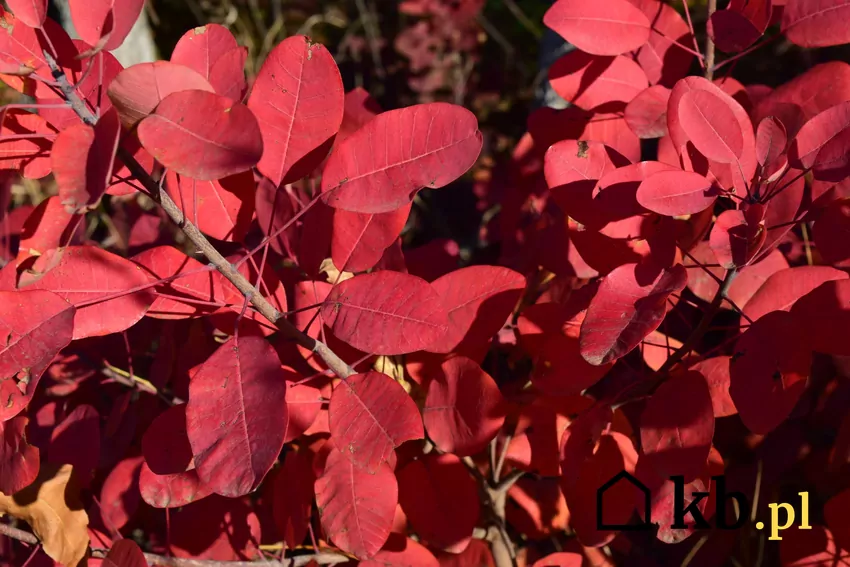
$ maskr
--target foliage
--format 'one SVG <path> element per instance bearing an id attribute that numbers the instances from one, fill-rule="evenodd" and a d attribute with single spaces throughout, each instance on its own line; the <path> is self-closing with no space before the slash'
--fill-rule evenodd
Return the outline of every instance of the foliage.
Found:
<path id="1" fill-rule="evenodd" d="M 19 523 L 2 525 L 7 563 L 204 566 L 239 561 L 290 564 L 565 566 L 635 564 L 650 556 L 662 564 L 840 564 L 850 541 L 846 512 L 850 427 L 847 396 L 850 316 L 850 64 L 823 62 L 772 88 L 753 76 L 743 84 L 727 73 L 756 50 L 780 39 L 799 50 L 850 44 L 850 5 L 844 0 L 733 0 L 718 10 L 711 0 L 700 17 L 656 0 L 556 0 L 541 21 L 576 47 L 550 67 L 548 81 L 571 107 L 536 109 L 505 161 L 495 162 L 510 135 L 496 132 L 484 104 L 461 105 L 487 80 L 475 75 L 485 3 L 418 0 L 399 5 L 412 25 L 397 34 L 394 48 L 410 60 L 406 75 L 415 103 L 384 109 L 364 88 L 349 88 L 331 51 L 304 33 L 272 44 L 250 77 L 251 51 L 220 23 L 196 27 L 182 34 L 169 60 L 123 67 L 108 51 L 121 44 L 144 5 L 137 0 L 71 0 L 71 12 L 82 39 L 73 40 L 50 18 L 43 0 L 9 0 L 0 14 L 0 80 L 31 100 L 5 105 L 0 116 L 0 195 L 4 227 L 0 284 L 0 510 Z M 459 221 L 473 226 L 478 251 L 460 255 L 458 242 L 419 229 L 420 246 L 410 246 L 416 227 L 445 221 L 434 196 L 454 205 L 471 195 L 476 213 Z M 779 545 L 766 539 L 772 503 L 788 501 L 807 491 L 812 528 L 788 529 Z M 615 484 L 603 506 L 596 490 L 626 472 L 650 487 L 648 510 L 628 485 Z M 734 489 L 752 503 L 752 515 L 724 517 L 724 496 Z M 648 511 L 659 528 L 633 532 L 598 524 L 634 522 Z M 362 22 L 379 77 L 382 45 L 367 20 Z M 698 517 L 744 524 L 733 531 L 699 529 Z M 694 504 L 684 527 L 674 524 L 679 496 Z M 22 205 L 19 195 L 38 180 L 45 195 Z M 538 29 L 515 4 L 505 2 L 529 31 Z M 705 24 L 703 51 L 693 22 Z"/>

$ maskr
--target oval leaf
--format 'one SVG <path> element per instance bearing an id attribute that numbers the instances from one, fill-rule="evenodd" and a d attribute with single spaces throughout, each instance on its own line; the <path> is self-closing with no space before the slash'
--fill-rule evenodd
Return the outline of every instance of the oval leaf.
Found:
<path id="1" fill-rule="evenodd" d="M 340 381 L 334 390 L 328 409 L 329 425 L 332 439 L 337 447 L 360 468 L 372 474 L 393 455 L 393 450 L 408 440 L 421 439 L 424 435 L 423 424 L 416 405 L 400 384 L 385 374 L 378 372 L 368 372 L 354 375 Z"/>
<path id="2" fill-rule="evenodd" d="M 644 90 L 632 99 L 625 108 L 624 118 L 629 127 L 640 139 L 650 139 L 659 138 L 667 135 L 667 108 L 671 90 L 661 85 L 655 85 Z"/>
<path id="3" fill-rule="evenodd" d="M 156 108 L 155 113 L 142 120 L 138 127 L 139 139 L 146 150 L 160 163 L 179 174 L 206 181 L 219 179 L 245 171 L 256 165 L 263 153 L 263 141 L 257 120 L 247 107 L 216 94 L 198 90 L 172 92 Z"/>
<path id="4" fill-rule="evenodd" d="M 75 309 L 58 295 L 47 291 L 28 291 L 0 291 L 0 370 L 0 421 L 9 420 L 23 410 L 32 398 L 40 378 L 57 354 L 72 341 Z"/>
<path id="5" fill-rule="evenodd" d="M 398 500 L 398 485 L 395 476 L 387 463 L 381 464 L 373 474 L 357 467 L 336 448 L 332 448 L 326 462 L 323 474 L 315 482 L 316 501 L 319 511 L 323 528 L 333 542 L 343 550 L 363 560 L 372 557 L 379 551 L 389 537 Z"/>
<path id="6" fill-rule="evenodd" d="M 423 410 L 423 419 L 430 438 L 440 450 L 460 456 L 471 456 L 484 449 L 500 430 L 505 420 L 506 406 L 498 385 L 477 363 L 463 356 L 455 356 L 442 363 L 439 372 L 429 376 L 427 394 Z"/>
<path id="7" fill-rule="evenodd" d="M 812 355 L 807 345 L 800 341 L 797 323 L 791 314 L 781 311 L 774 311 L 762 317 L 750 326 L 738 340 L 730 365 L 730 394 L 744 424 L 751 432 L 761 435 L 769 433 L 788 417 L 805 389 L 812 362 Z"/>
<path id="8" fill-rule="evenodd" d="M 187 431 L 199 479 L 216 493 L 230 497 L 242 496 L 255 490 L 274 463 L 283 445 L 288 419 L 285 401 L 286 393 L 285 375 L 274 348 L 263 339 L 254 336 L 242 337 L 237 335 L 219 348 L 196 372 L 189 384 L 189 400 L 186 407 Z"/>
<path id="9" fill-rule="evenodd" d="M 107 335 L 123 331 L 136 324 L 147 312 L 153 301 L 153 295 L 147 285 L 152 281 L 138 266 L 129 260 L 93 246 L 70 246 L 63 249 L 58 264 L 33 283 L 23 289 L 40 289 L 54 292 L 70 304 L 77 306 L 74 322 L 74 339 Z"/>
<path id="10" fill-rule="evenodd" d="M 438 340 L 448 329 L 448 319 L 440 297 L 426 281 L 418 277 L 391 271 L 381 271 L 360 275 L 344 281 L 332 289 L 321 309 L 321 316 L 337 337 L 355 348 L 368 353 L 383 355 L 394 355 L 410 353 L 426 348 Z"/>
<path id="11" fill-rule="evenodd" d="M 664 270 L 653 279 L 641 277 L 639 266 L 635 264 L 623 264 L 608 274 L 602 281 L 596 295 L 592 299 L 580 331 L 580 341 L 581 355 L 592 365 L 602 365 L 623 356 L 635 348 L 648 334 L 657 329 L 667 312 L 667 301 L 670 294 L 682 290 L 688 281 L 685 268 L 679 264 Z"/>
<path id="12" fill-rule="evenodd" d="M 603 2 L 588 2 L 584 0 L 559 0 L 545 13 L 543 23 L 581 50 L 596 55 L 616 55 L 638 49 L 650 39 L 650 21 L 644 13 L 627 0 L 610 0 Z"/>
<path id="13" fill-rule="evenodd" d="M 788 40 L 800 46 L 809 48 L 830 46 L 850 43 L 850 29 L 846 24 L 850 16 L 850 0 L 794 0 L 787 3 L 782 14 L 781 31 L 785 33 Z"/>
<path id="14" fill-rule="evenodd" d="M 464 551 L 469 545 L 480 514 L 480 505 L 476 483 L 460 459 L 452 454 L 439 454 L 432 452 L 406 465 L 398 474 L 400 504 L 412 527 L 423 539 L 432 545 L 456 554 Z"/>
<path id="15" fill-rule="evenodd" d="M 165 61 L 158 61 L 150 63 L 139 63 L 119 72 L 109 84 L 107 93 L 124 126 L 129 129 L 133 128 L 138 122 L 152 113 L 163 99 L 173 93 L 188 90 L 201 90 L 213 93 L 214 89 L 206 79 L 195 71 L 185 66 Z"/>
<path id="16" fill-rule="evenodd" d="M 685 476 L 684 482 L 691 482 L 704 472 L 714 434 L 715 421 L 710 390 L 702 375 L 696 372 L 688 372 L 682 375 L 673 377 L 662 383 L 648 401 L 641 416 L 640 425 L 641 445 L 646 462 L 662 480 L 673 476 Z"/>
<path id="17" fill-rule="evenodd" d="M 672 170 L 657 172 L 645 179 L 637 189 L 636 197 L 639 204 L 651 211 L 668 216 L 674 216 L 696 214 L 713 205 L 718 195 L 717 187 L 703 175 L 693 172 Z"/>
<path id="18" fill-rule="evenodd" d="M 476 162 L 482 147 L 483 139 L 474 114 L 462 107 L 446 103 L 428 103 L 385 112 L 377 116 L 339 145 L 329 159 L 324 169 L 322 179 L 323 201 L 332 207 L 363 213 L 378 213 L 396 210 L 410 202 L 421 188 L 442 188 L 465 173 Z"/>
<path id="19" fill-rule="evenodd" d="M 610 103 L 628 103 L 649 86 L 646 75 L 639 65 L 626 56 L 608 57 L 594 56 L 579 50 L 572 50 L 558 59 L 550 68 L 548 74 L 551 86 L 562 98 L 581 108 L 588 110 Z"/>
<path id="20" fill-rule="evenodd" d="M 320 164 L 330 148 L 330 142 L 339 129 L 342 122 L 344 107 L 344 93 L 342 79 L 332 56 L 325 47 L 302 35 L 286 38 L 270 52 L 255 80 L 248 104 L 260 123 L 265 151 L 258 165 L 259 171 L 278 185 L 295 181 L 307 175 Z"/>
<path id="21" fill-rule="evenodd" d="M 8 7 L 20 21 L 31 28 L 39 28 L 44 24 L 47 14 L 48 4 L 48 0 L 7 0 Z"/>

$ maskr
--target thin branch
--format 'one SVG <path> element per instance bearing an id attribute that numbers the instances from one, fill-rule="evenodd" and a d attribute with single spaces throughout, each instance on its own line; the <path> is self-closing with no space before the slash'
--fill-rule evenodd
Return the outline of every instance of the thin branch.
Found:
<path id="1" fill-rule="evenodd" d="M 709 328 L 712 320 L 719 310 L 723 301 L 726 297 L 737 272 L 734 268 L 727 272 L 722 283 L 718 289 L 708 309 L 703 316 L 700 322 L 682 346 L 666 360 L 658 372 L 659 375 L 664 375 L 676 364 L 680 361 L 697 346 Z"/>
<path id="2" fill-rule="evenodd" d="M 244 297 L 248 298 L 253 306 L 285 335 L 320 356 L 330 369 L 340 377 L 345 378 L 355 373 L 353 369 L 338 356 L 325 344 L 302 333 L 293 325 L 270 303 L 253 286 L 208 240 L 198 228 L 184 216 L 182 211 L 165 191 L 161 191 L 158 183 L 135 159 L 129 152 L 119 147 L 118 155 L 131 173 L 160 205 L 169 217 L 184 232 L 187 237 L 217 270 L 240 291 Z M 69 83 L 67 77 L 50 54 L 45 52 L 45 58 L 64 98 L 82 121 L 91 126 L 95 125 L 97 120 L 77 94 L 74 86 Z"/>
<path id="3" fill-rule="evenodd" d="M 705 62 L 705 78 L 710 81 L 713 79 L 715 59 L 715 45 L 708 33 L 706 37 Z M 717 6 L 717 0 L 708 0 L 707 13 L 707 19 L 710 19 L 712 15 L 716 10 Z"/>

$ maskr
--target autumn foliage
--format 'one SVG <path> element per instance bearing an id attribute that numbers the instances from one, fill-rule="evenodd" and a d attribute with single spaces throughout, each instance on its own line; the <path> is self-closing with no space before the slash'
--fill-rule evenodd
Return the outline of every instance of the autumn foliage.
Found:
<path id="1" fill-rule="evenodd" d="M 696 18 L 697 7 L 654 0 L 556 0 L 542 22 L 574 46 L 549 69 L 548 80 L 569 108 L 535 110 L 509 159 L 497 164 L 474 111 L 445 101 L 382 110 L 362 87 L 347 91 L 329 49 L 301 34 L 273 47 L 255 77 L 245 77 L 247 51 L 227 28 L 215 23 L 186 31 L 168 60 L 123 67 L 109 51 L 121 45 L 143 7 L 143 0 L 70 0 L 78 41 L 47 17 L 47 0 L 9 0 L 0 12 L 0 80 L 31 101 L 6 105 L 0 115 L 0 259 L 0 509 L 19 531 L 1 530 L 4 565 L 101 563 L 130 567 L 163 562 L 281 560 L 283 565 L 359 563 L 366 566 L 583 565 L 840 565 L 850 545 L 850 64 L 838 60 L 812 66 L 780 86 L 730 76 L 738 60 L 777 39 L 798 50 L 850 44 L 850 3 L 845 0 L 733 0 Z M 439 222 L 422 195 L 469 191 L 470 171 L 477 200 L 500 207 L 479 229 L 492 261 L 466 261 L 451 242 L 438 239 L 410 248 L 400 238 L 411 217 Z M 480 2 L 404 2 L 407 13 L 431 16 L 403 33 L 398 48 L 412 57 L 423 37 L 461 51 Z M 701 516 L 716 520 L 718 474 L 752 504 L 752 513 L 738 530 L 674 528 L 674 477 L 681 477 Z M 790 501 L 808 490 L 812 529 L 790 528 L 774 543 L 754 524 L 769 521 L 768 503 Z M 650 487 L 653 530 L 600 529 L 601 512 L 608 523 L 633 524 L 647 512 L 639 494 L 615 485 L 600 512 L 596 495 L 602 484 L 625 470 Z M 57 188 L 36 205 L 10 208 L 12 189 L 24 180 L 41 180 Z M 438 83 L 449 64 L 430 59 L 414 67 Z"/>

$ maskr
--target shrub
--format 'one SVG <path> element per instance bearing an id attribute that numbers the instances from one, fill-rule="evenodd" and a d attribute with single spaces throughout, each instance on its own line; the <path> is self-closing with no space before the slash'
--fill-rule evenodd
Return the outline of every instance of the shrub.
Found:
<path id="1" fill-rule="evenodd" d="M 302 566 L 358 561 L 366 565 L 509 564 L 560 565 L 636 563 L 640 555 L 668 564 L 833 564 L 850 544 L 844 505 L 848 500 L 847 358 L 850 354 L 850 200 L 850 64 L 822 62 L 781 86 L 743 85 L 728 74 L 739 60 L 777 38 L 806 49 L 850 43 L 850 4 L 842 0 L 733 0 L 720 10 L 708 0 L 705 49 L 701 52 L 686 1 L 683 15 L 658 0 L 556 0 L 542 22 L 576 47 L 551 66 L 548 79 L 570 108 L 536 110 L 509 161 L 474 181 L 479 200 L 502 209 L 481 227 L 481 237 L 497 247 L 498 260 L 464 264 L 452 242 L 436 240 L 411 250 L 399 239 L 413 211 L 428 221 L 419 193 L 456 191 L 486 146 L 476 115 L 459 105 L 438 101 L 383 111 L 363 88 L 347 92 L 332 54 L 303 34 L 275 45 L 249 85 L 244 72 L 247 51 L 226 28 L 214 23 L 187 31 L 168 60 L 123 67 L 108 51 L 120 45 L 142 9 L 142 0 L 71 0 L 77 41 L 46 17 L 46 0 L 7 0 L 11 11 L 0 11 L 0 79 L 31 100 L 3 107 L 0 160 L 4 213 L 16 186 L 52 176 L 57 194 L 7 213 L 0 287 L 0 429 L 0 511 L 27 524 L 0 526 L 11 539 L 40 546 L 39 559 L 75 567 L 91 557 L 121 566 L 157 563 L 181 567 L 239 561 Z M 436 34 L 438 43 L 473 52 L 471 19 L 481 5 L 405 4 L 407 12 L 428 17 L 403 37 Z M 16 544 L 5 547 L 10 563 L 31 553 Z M 645 484 L 646 498 L 621 481 Z M 452 24 L 464 32 L 439 36 Z"/>

